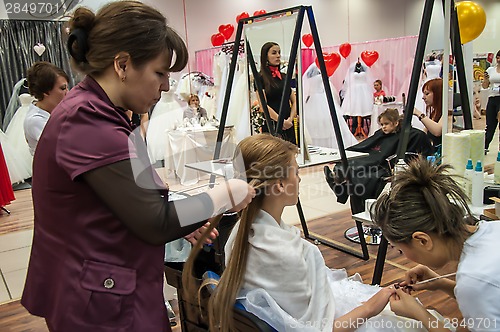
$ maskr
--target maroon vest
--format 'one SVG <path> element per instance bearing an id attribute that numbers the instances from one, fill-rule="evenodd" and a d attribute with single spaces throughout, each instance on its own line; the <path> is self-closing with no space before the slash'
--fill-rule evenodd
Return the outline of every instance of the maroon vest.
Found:
<path id="1" fill-rule="evenodd" d="M 32 314 L 44 317 L 55 331 L 136 331 L 147 332 L 170 331 L 163 295 L 163 268 L 164 246 L 153 246 L 141 240 L 118 220 L 79 175 L 86 172 L 115 162 L 136 157 L 129 151 L 128 136 L 133 132 L 124 110 L 115 107 L 95 80 L 87 77 L 71 91 L 53 112 L 40 138 L 34 158 L 33 173 L 34 235 L 31 255 L 22 303 Z"/>

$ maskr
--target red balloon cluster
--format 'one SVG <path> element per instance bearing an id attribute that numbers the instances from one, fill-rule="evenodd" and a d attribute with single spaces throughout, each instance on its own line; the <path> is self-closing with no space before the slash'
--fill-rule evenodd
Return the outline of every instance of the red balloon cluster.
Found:
<path id="1" fill-rule="evenodd" d="M 345 59 L 350 55 L 351 51 L 351 44 L 347 43 L 342 43 L 339 48 L 339 52 Z"/>
<path id="2" fill-rule="evenodd" d="M 379 53 L 376 51 L 363 51 L 361 54 L 361 58 L 365 64 L 369 67 L 370 67 L 377 61 L 379 57 Z"/>
<path id="3" fill-rule="evenodd" d="M 311 47 L 313 43 L 313 36 L 310 34 L 304 34 L 302 37 L 302 41 L 307 48 Z"/>
<path id="4" fill-rule="evenodd" d="M 224 43 L 225 39 L 224 35 L 221 33 L 216 33 L 211 36 L 211 42 L 214 47 L 220 46 Z"/>
<path id="5" fill-rule="evenodd" d="M 211 42 L 214 47 L 220 46 L 226 41 L 230 39 L 233 34 L 235 29 L 233 24 L 221 24 L 218 29 L 219 32 L 211 36 Z M 248 12 L 242 12 L 236 16 L 236 21 L 238 24 L 240 20 L 250 17 Z M 266 10 L 261 9 L 253 13 L 253 17 L 254 16 L 262 15 L 267 13 Z"/>
<path id="6" fill-rule="evenodd" d="M 224 25 L 220 25 L 218 29 L 219 32 L 211 36 L 211 42 L 214 47 L 220 46 L 227 40 L 229 40 L 234 32 L 234 25 L 232 24 L 226 24 Z"/>
<path id="7" fill-rule="evenodd" d="M 243 19 L 248 18 L 249 16 L 248 12 L 244 12 L 240 13 L 240 14 L 236 16 L 236 21 L 238 24 L 240 20 Z"/>
<path id="8" fill-rule="evenodd" d="M 234 28 L 233 24 L 227 24 L 225 25 L 220 25 L 218 29 L 220 33 L 224 36 L 225 40 L 229 40 L 232 35 L 234 31 Z"/>
<path id="9" fill-rule="evenodd" d="M 328 76 L 332 76 L 333 74 L 339 66 L 341 61 L 341 57 L 338 53 L 332 52 L 334 53 L 323 53 L 323 55 Z M 319 62 L 317 58 L 316 57 L 315 63 L 318 68 L 319 68 Z"/>

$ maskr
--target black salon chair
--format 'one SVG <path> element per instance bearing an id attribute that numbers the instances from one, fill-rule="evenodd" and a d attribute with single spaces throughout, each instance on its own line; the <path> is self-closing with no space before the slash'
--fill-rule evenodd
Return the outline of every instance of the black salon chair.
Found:
<path id="1" fill-rule="evenodd" d="M 183 332 L 209 332 L 207 313 L 207 300 L 198 303 L 195 299 L 191 299 L 184 296 L 182 284 L 182 275 L 183 263 L 173 263 L 169 262 L 165 264 L 165 273 L 168 284 L 176 288 L 178 293 L 178 298 L 179 312 L 181 327 Z M 249 331 L 262 332 L 275 332 L 275 330 L 265 322 L 254 315 L 248 312 L 241 306 L 235 306 L 233 313 L 234 321 L 234 331 L 238 331 L 245 332 Z M 201 278 L 196 278 L 197 285 L 201 285 Z M 208 293 L 205 293 L 202 297 L 208 298 Z"/>

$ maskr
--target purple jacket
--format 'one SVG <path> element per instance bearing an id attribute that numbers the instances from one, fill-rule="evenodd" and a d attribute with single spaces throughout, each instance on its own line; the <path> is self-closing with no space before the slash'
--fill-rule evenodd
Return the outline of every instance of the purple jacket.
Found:
<path id="1" fill-rule="evenodd" d="M 88 76 L 80 84 L 73 88 L 53 112 L 40 138 L 34 158 L 33 173 L 34 235 L 31 255 L 25 287 L 21 302 L 32 314 L 43 317 L 55 331 L 114 331 L 170 331 L 163 295 L 163 266 L 164 246 L 153 246 L 139 239 L 119 221 L 80 177 L 85 172 L 136 156 L 129 150 L 128 137 L 132 130 L 124 110 L 114 106 L 97 82 Z"/>

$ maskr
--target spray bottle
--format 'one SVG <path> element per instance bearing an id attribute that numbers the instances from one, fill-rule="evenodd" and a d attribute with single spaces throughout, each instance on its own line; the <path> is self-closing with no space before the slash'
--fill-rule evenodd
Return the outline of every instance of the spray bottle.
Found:
<path id="1" fill-rule="evenodd" d="M 472 180 L 474 172 L 473 166 L 472 159 L 468 159 L 466 166 L 466 168 L 464 174 L 464 190 L 466 194 L 470 201 L 472 201 Z"/>
<path id="2" fill-rule="evenodd" d="M 474 206 L 479 206 L 479 207 L 483 205 L 484 180 L 484 176 L 483 171 L 482 164 L 480 160 L 478 160 L 476 164 L 475 170 L 472 179 L 472 195 L 471 199 L 473 207 Z"/>
<path id="3" fill-rule="evenodd" d="M 500 152 L 499 150 L 497 157 L 494 167 L 494 183 L 496 184 L 500 184 Z"/>

